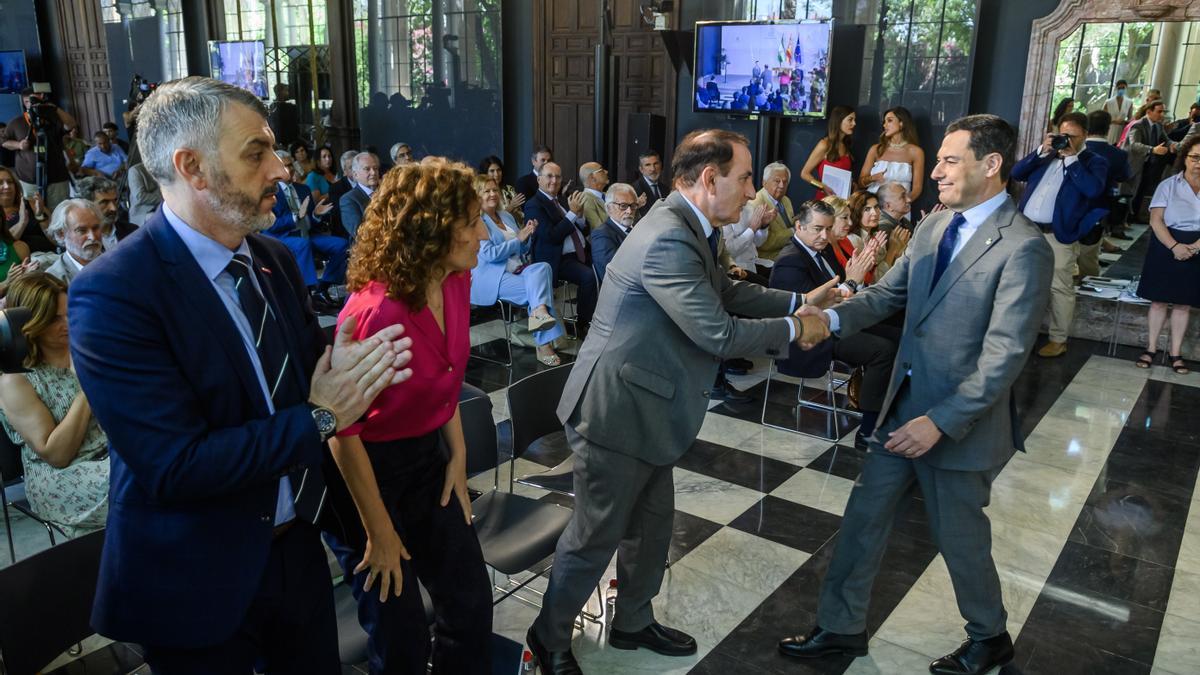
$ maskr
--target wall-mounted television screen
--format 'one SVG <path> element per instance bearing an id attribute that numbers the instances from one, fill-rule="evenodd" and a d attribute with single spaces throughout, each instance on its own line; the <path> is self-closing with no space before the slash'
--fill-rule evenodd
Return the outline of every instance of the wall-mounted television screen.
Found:
<path id="1" fill-rule="evenodd" d="M 830 21 L 781 22 L 700 22 L 696 24 L 693 110 L 740 115 L 775 115 L 793 117 L 824 117 L 827 103 L 830 45 L 832 26 Z"/>
<path id="2" fill-rule="evenodd" d="M 250 91 L 260 98 L 267 98 L 267 76 L 265 62 L 265 45 L 263 41 L 210 41 L 209 45 L 211 73 L 212 77 Z"/>
<path id="3" fill-rule="evenodd" d="M 26 68 L 24 50 L 5 50 L 0 52 L 0 94 L 18 94 L 28 86 L 28 76 Z"/>

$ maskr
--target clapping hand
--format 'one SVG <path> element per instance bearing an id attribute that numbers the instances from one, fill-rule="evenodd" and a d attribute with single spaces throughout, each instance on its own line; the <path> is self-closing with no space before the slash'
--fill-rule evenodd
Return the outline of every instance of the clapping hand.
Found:
<path id="1" fill-rule="evenodd" d="M 44 202 L 40 192 L 35 192 L 33 196 L 29 198 L 29 201 L 33 211 L 35 218 L 41 219 L 44 207 Z"/>
<path id="2" fill-rule="evenodd" d="M 582 190 L 572 194 L 568 199 L 568 205 L 571 211 L 577 215 L 582 214 L 584 203 L 584 193 Z"/>
<path id="3" fill-rule="evenodd" d="M 332 348 L 326 347 L 312 376 L 309 399 L 312 404 L 330 409 L 336 417 L 338 430 L 343 429 L 360 418 L 377 395 L 386 387 L 401 383 L 410 378 L 413 371 L 405 367 L 411 360 L 411 339 L 402 337 L 405 328 L 399 324 L 389 325 L 368 338 L 355 342 L 353 335 L 357 321 L 352 315 L 338 328 Z"/>
<path id="4" fill-rule="evenodd" d="M 298 220 L 302 220 L 307 216 L 308 210 L 310 204 L 311 196 L 303 198 L 305 199 L 301 201 L 296 219 Z"/>
<path id="5" fill-rule="evenodd" d="M 517 193 L 508 201 L 507 210 L 513 212 L 520 210 L 526 200 L 524 195 L 520 193 Z"/>
<path id="6" fill-rule="evenodd" d="M 757 231 L 775 219 L 776 212 L 774 207 L 764 204 L 758 204 L 752 212 L 749 224 L 750 229 Z"/>
<path id="7" fill-rule="evenodd" d="M 528 240 L 531 235 L 536 231 L 538 223 L 535 219 L 530 219 L 525 224 L 516 234 L 517 239 L 522 243 Z"/>
<path id="8" fill-rule="evenodd" d="M 314 213 L 317 217 L 322 217 L 333 209 L 333 203 L 327 198 L 322 198 L 315 208 Z"/>
<path id="9" fill-rule="evenodd" d="M 940 202 L 927 211 L 923 209 L 920 213 L 920 218 L 918 222 L 923 221 L 927 216 L 937 212 L 945 210 L 947 208 L 944 204 Z"/>
<path id="10" fill-rule="evenodd" d="M 640 209 L 644 207 L 647 201 L 647 193 L 643 192 L 643 193 L 637 196 L 636 203 L 638 208 Z"/>

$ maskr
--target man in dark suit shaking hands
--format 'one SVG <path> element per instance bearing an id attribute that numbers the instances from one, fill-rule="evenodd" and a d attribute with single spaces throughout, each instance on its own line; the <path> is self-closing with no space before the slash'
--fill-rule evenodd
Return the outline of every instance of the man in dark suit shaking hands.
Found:
<path id="1" fill-rule="evenodd" d="M 969 638 L 955 651 L 929 664 L 933 675 L 980 675 L 1013 660 L 1013 650 L 997 570 L 992 558 L 990 522 L 984 512 L 993 479 L 1023 442 L 1011 389 L 1028 358 L 1049 298 L 1054 255 L 1039 229 L 1017 209 L 1005 190 L 1015 159 L 1016 131 L 995 115 L 973 115 L 954 121 L 948 128 L 931 175 L 946 210 L 928 216 L 918 228 L 904 254 L 879 282 L 826 313 L 834 333 L 844 339 L 907 307 L 905 323 L 890 382 L 863 467 L 847 503 L 835 550 L 821 588 L 816 625 L 809 633 L 783 639 L 778 646 L 784 655 L 803 658 L 867 654 L 866 621 L 871 588 L 882 559 L 898 503 L 915 481 L 922 492 L 934 541 L 945 561 Z"/>
<path id="2" fill-rule="evenodd" d="M 673 465 L 694 442 L 708 407 L 708 395 L 721 359 L 756 355 L 773 357 L 783 354 L 793 340 L 809 346 L 829 336 L 816 307 L 803 307 L 805 296 L 730 280 L 716 260 L 721 226 L 737 220 L 745 203 L 754 196 L 749 142 L 738 133 L 708 129 L 686 135 L 674 154 L 672 170 L 677 189 L 633 229 L 610 263 L 591 330 L 580 351 L 557 409 L 574 455 L 575 511 L 559 543 L 541 613 L 526 638 L 543 675 L 577 674 L 581 671 L 570 650 L 573 621 L 616 551 L 619 592 L 608 635 L 610 645 L 619 649 L 645 648 L 671 657 L 695 654 L 698 645 L 692 637 L 656 622 L 651 602 L 660 589 L 673 526 Z M 807 295 L 807 301 L 819 305 L 836 294 L 835 280 Z"/>
<path id="3" fill-rule="evenodd" d="M 274 141 L 262 103 L 249 92 L 212 79 L 191 77 L 164 84 L 141 105 L 138 142 L 147 167 L 162 188 L 164 206 L 98 266 L 74 278 L 68 304 L 73 364 L 97 419 L 107 433 L 111 452 L 111 501 L 92 624 L 103 635 L 144 645 L 147 661 L 158 675 L 244 674 L 261 662 L 269 673 L 340 673 L 330 574 L 314 523 L 324 501 L 320 467 L 327 438 L 358 420 L 379 390 L 407 379 L 408 340 L 392 327 L 356 344 L 343 325 L 331 352 L 313 312 L 295 260 L 283 243 L 257 233 L 272 225 L 276 186 L 288 173 L 271 149 Z"/>

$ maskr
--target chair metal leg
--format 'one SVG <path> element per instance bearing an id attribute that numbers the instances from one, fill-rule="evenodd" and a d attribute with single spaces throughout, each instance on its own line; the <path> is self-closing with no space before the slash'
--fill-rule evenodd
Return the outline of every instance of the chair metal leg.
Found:
<path id="1" fill-rule="evenodd" d="M 766 421 L 766 413 L 773 376 L 776 371 L 776 366 L 774 362 L 769 365 L 760 422 L 763 426 L 826 440 L 837 441 L 840 437 L 838 420 L 844 418 L 861 418 L 861 414 L 840 408 L 837 403 L 836 391 L 849 380 L 836 380 L 832 365 L 826 375 L 826 387 L 827 403 L 806 400 L 803 395 L 805 378 L 798 378 L 796 405 L 792 409 L 794 416 L 794 428 L 774 424 Z M 817 410 L 827 413 L 826 435 L 809 433 L 801 430 L 801 414 L 804 409 Z"/>
<path id="2" fill-rule="evenodd" d="M 8 498 L 4 496 L 2 487 L 0 487 L 0 506 L 2 506 L 3 514 L 10 553 L 11 560 L 14 564 L 16 562 L 14 538 L 12 528 L 12 524 L 8 506 Z M 3 480 L 0 476 L 0 486 L 2 486 Z"/>

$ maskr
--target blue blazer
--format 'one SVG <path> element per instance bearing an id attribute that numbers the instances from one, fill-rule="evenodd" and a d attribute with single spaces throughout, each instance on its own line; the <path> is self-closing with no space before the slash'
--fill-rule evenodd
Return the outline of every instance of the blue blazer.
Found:
<path id="1" fill-rule="evenodd" d="M 73 280 L 69 292 L 69 329 L 72 356 L 83 391 L 108 438 L 111 461 L 109 515 L 91 624 L 99 633 L 118 640 L 167 646 L 194 647 L 225 641 L 241 623 L 260 583 L 271 544 L 279 478 L 300 467 L 321 467 L 324 448 L 306 403 L 269 411 L 241 338 L 220 297 L 160 209 L 116 249 L 97 259 Z M 309 303 L 306 289 L 292 254 L 280 241 L 252 234 L 247 238 L 255 263 L 265 270 L 263 291 L 279 311 L 292 362 L 306 387 L 326 340 Z"/>
<path id="2" fill-rule="evenodd" d="M 1107 214 L 1107 209 L 1097 206 L 1096 200 L 1105 193 L 1108 165 L 1103 157 L 1086 148 L 1078 154 L 1078 160 L 1066 168 L 1065 177 L 1054 204 L 1052 226 L 1055 237 L 1060 243 L 1070 244 L 1084 237 Z M 1011 175 L 1013 180 L 1028 182 L 1017 210 L 1023 212 L 1029 199 L 1051 163 L 1059 160 L 1055 154 L 1042 158 L 1036 149 L 1013 166 Z"/>
<path id="3" fill-rule="evenodd" d="M 1107 163 L 1106 186 L 1111 194 L 1115 194 L 1120 184 L 1129 180 L 1131 173 L 1128 152 L 1109 143 L 1105 139 L 1087 140 L 1086 149 L 1104 158 Z"/>
<path id="4" fill-rule="evenodd" d="M 470 301 L 472 305 L 489 306 L 497 302 L 499 287 L 508 259 L 516 255 L 529 254 L 532 237 L 524 243 L 517 239 L 507 240 L 500 228 L 485 215 L 483 220 L 488 230 L 489 239 L 481 241 L 477 265 L 472 271 L 471 278 Z M 501 210 L 500 215 L 506 226 L 516 231 L 518 227 L 514 217 L 508 213 Z"/>
<path id="5" fill-rule="evenodd" d="M 550 266 L 554 281 L 558 280 L 558 268 L 562 253 L 563 242 L 570 234 L 573 224 L 546 195 L 539 190 L 524 205 L 524 215 L 527 220 L 537 220 L 538 226 L 531 238 L 532 244 L 532 257 L 534 262 L 545 262 Z M 585 239 L 588 234 L 586 223 L 581 230 Z"/>
<path id="6" fill-rule="evenodd" d="M 341 224 L 351 240 L 355 238 L 358 228 L 362 221 L 371 197 L 360 187 L 356 185 L 342 196 L 339 201 L 339 208 L 341 215 Z"/>
<path id="7" fill-rule="evenodd" d="M 267 234 L 279 238 L 291 235 L 300 236 L 300 229 L 287 202 L 287 198 L 282 187 L 277 185 L 275 205 L 272 210 L 276 217 L 275 223 L 266 230 Z M 297 191 L 297 201 L 302 203 L 305 199 L 310 199 L 309 214 L 316 205 L 311 203 L 312 191 L 304 184 L 293 184 L 293 188 Z"/>
<path id="8" fill-rule="evenodd" d="M 628 235 L 621 230 L 619 226 L 609 218 L 592 232 L 590 237 L 592 262 L 599 283 L 603 282 L 606 269 L 620 246 Z"/>

